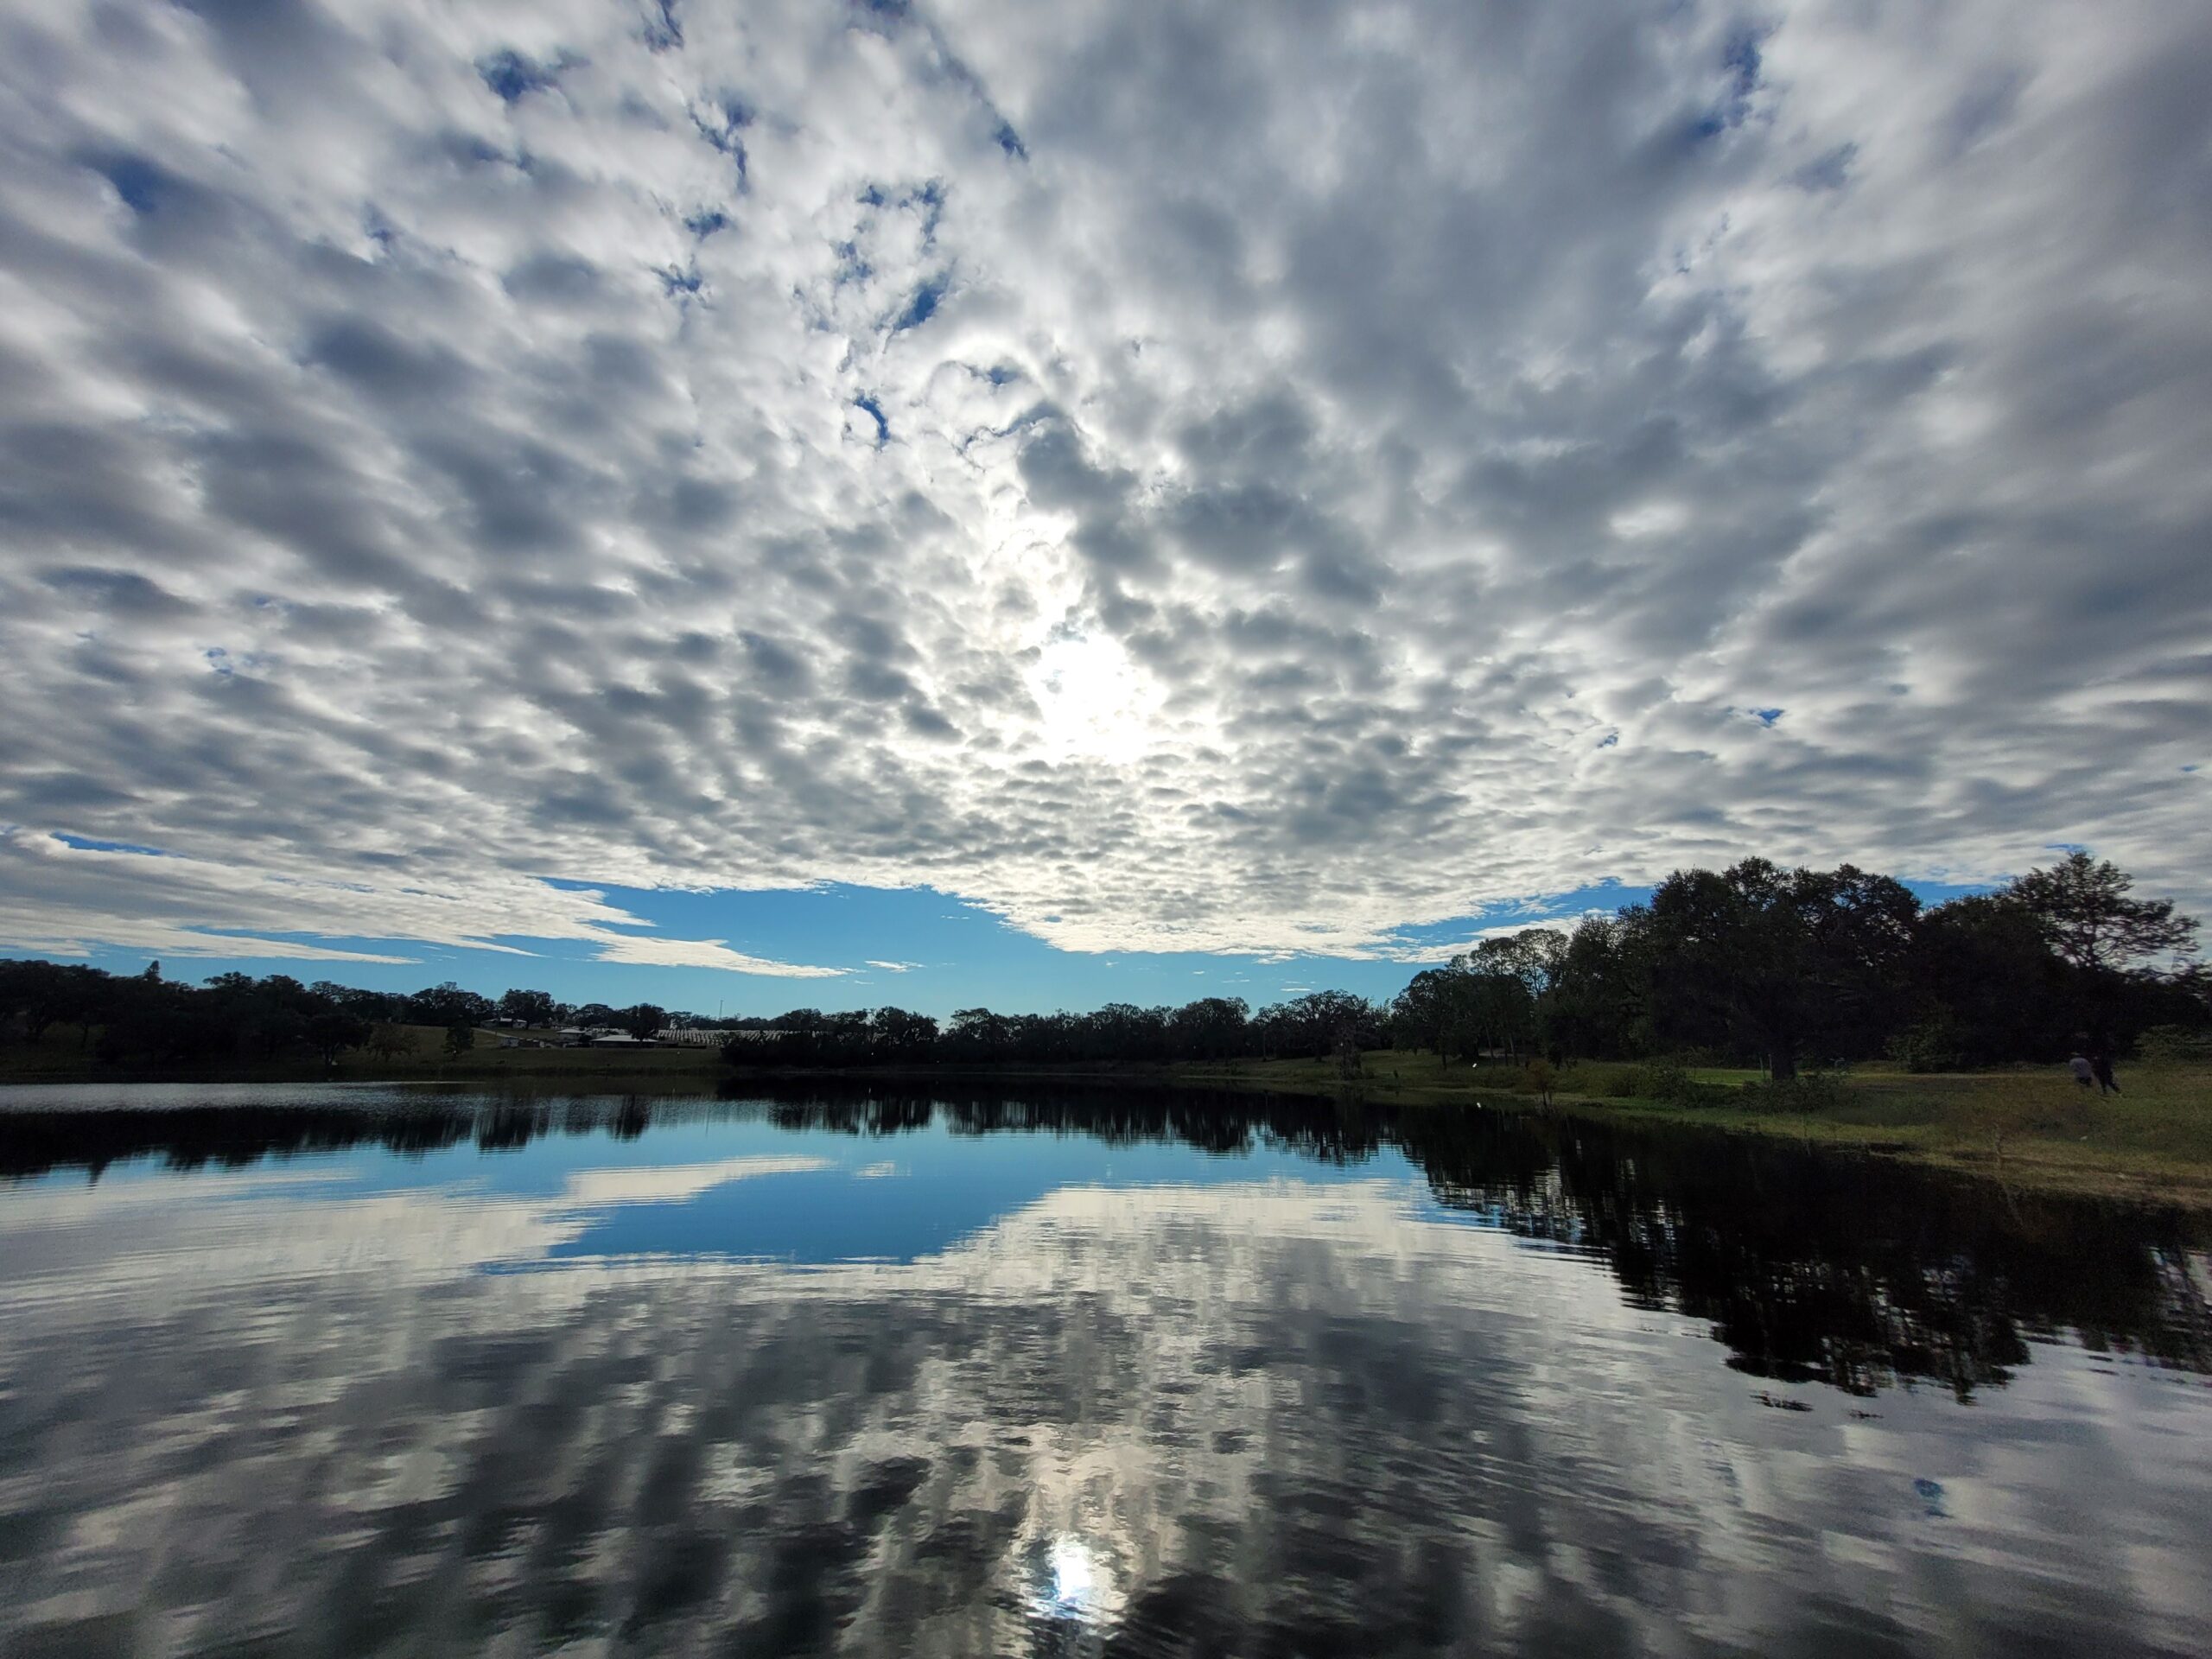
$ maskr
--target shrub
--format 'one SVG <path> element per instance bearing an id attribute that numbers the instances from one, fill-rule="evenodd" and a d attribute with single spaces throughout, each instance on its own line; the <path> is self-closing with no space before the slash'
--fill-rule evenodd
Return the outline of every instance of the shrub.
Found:
<path id="1" fill-rule="evenodd" d="M 1551 1104 L 1553 1091 L 1556 1083 L 1556 1072 L 1548 1059 L 1539 1058 L 1531 1061 L 1526 1068 L 1527 1085 L 1531 1091 L 1538 1093 L 1546 1107 Z"/>
<path id="2" fill-rule="evenodd" d="M 1643 1069 L 1639 1080 L 1637 1092 L 1640 1096 L 1681 1107 L 1707 1107 L 1729 1103 L 1733 1091 L 1721 1085 L 1707 1084 L 1694 1079 L 1681 1062 L 1671 1058 L 1657 1061 Z"/>
<path id="3" fill-rule="evenodd" d="M 1889 1057 L 1913 1073 L 1929 1073 L 1957 1070 L 1964 1061 L 1956 1022 L 1947 1011 L 1939 1009 L 1888 1040 L 1885 1048 Z"/>
<path id="4" fill-rule="evenodd" d="M 1847 1097 L 1847 1088 L 1835 1074 L 1828 1072 L 1807 1072 L 1790 1079 L 1778 1079 L 1745 1084 L 1739 1092 L 1740 1103 L 1746 1109 L 1778 1113 L 1803 1114 L 1830 1111 L 1842 1105 Z"/>

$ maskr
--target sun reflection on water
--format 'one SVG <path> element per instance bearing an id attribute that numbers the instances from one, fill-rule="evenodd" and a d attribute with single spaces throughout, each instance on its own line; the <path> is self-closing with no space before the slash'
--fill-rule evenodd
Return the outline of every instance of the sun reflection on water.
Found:
<path id="1" fill-rule="evenodd" d="M 1087 1540 L 1067 1532 L 1037 1541 L 1028 1552 L 1029 1611 L 1033 1620 L 1071 1630 L 1103 1631 L 1118 1615 L 1121 1599 L 1114 1573 L 1100 1550 Z"/>

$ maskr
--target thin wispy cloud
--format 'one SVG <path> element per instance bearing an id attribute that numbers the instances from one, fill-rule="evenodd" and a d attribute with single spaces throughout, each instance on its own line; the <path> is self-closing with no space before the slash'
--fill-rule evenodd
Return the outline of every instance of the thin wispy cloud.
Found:
<path id="1" fill-rule="evenodd" d="M 2163 892 L 2206 897 L 2205 705 L 2212 697 L 2212 14 L 2154 3 L 1534 9 L 1516 5 L 836 4 L 102 6 L 58 0 L 0 18 L 0 944 L 388 959 L 412 948 L 567 939 L 605 960 L 823 975 L 722 941 L 652 936 L 584 885 L 935 887 L 1069 949 L 1389 955 L 1402 928 L 1748 851 L 1978 880 L 2084 842 Z"/>

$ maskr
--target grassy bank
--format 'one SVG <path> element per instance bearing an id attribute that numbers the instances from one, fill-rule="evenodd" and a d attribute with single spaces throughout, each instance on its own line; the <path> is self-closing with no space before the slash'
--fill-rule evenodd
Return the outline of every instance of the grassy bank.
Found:
<path id="1" fill-rule="evenodd" d="M 1648 1068 L 1592 1063 L 1562 1068 L 1553 1084 L 1553 1109 L 1645 1122 L 1676 1122 L 1840 1146 L 1993 1176 L 2019 1187 L 2151 1198 L 2212 1209 L 2212 1065 L 2122 1067 L 2120 1096 L 2101 1098 L 2077 1086 L 2062 1066 L 1965 1074 L 1910 1074 L 1889 1066 L 1860 1066 L 1814 1110 L 1780 1109 L 1751 1071 L 1709 1070 L 1690 1072 L 1706 1097 L 1694 1103 L 1649 1098 L 1637 1091 L 1654 1076 Z M 1344 1080 L 1333 1063 L 1301 1060 L 1250 1061 L 1173 1068 L 1178 1081 L 1213 1087 L 1337 1094 L 1398 1104 L 1541 1106 L 1541 1094 L 1528 1071 L 1495 1062 L 1442 1071 L 1433 1055 L 1386 1052 L 1365 1055 L 1359 1077 Z"/>

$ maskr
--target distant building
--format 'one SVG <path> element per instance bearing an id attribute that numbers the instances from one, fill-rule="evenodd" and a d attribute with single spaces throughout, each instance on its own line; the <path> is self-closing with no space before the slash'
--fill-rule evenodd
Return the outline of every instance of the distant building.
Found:
<path id="1" fill-rule="evenodd" d="M 640 1039 L 626 1032 L 612 1027 L 567 1027 L 561 1029 L 557 1034 L 561 1046 L 653 1046 L 658 1045 L 651 1039 Z"/>
<path id="2" fill-rule="evenodd" d="M 720 1047 L 727 1037 L 735 1034 L 722 1030 L 665 1027 L 657 1032 L 655 1040 L 663 1046 L 681 1046 Z"/>

